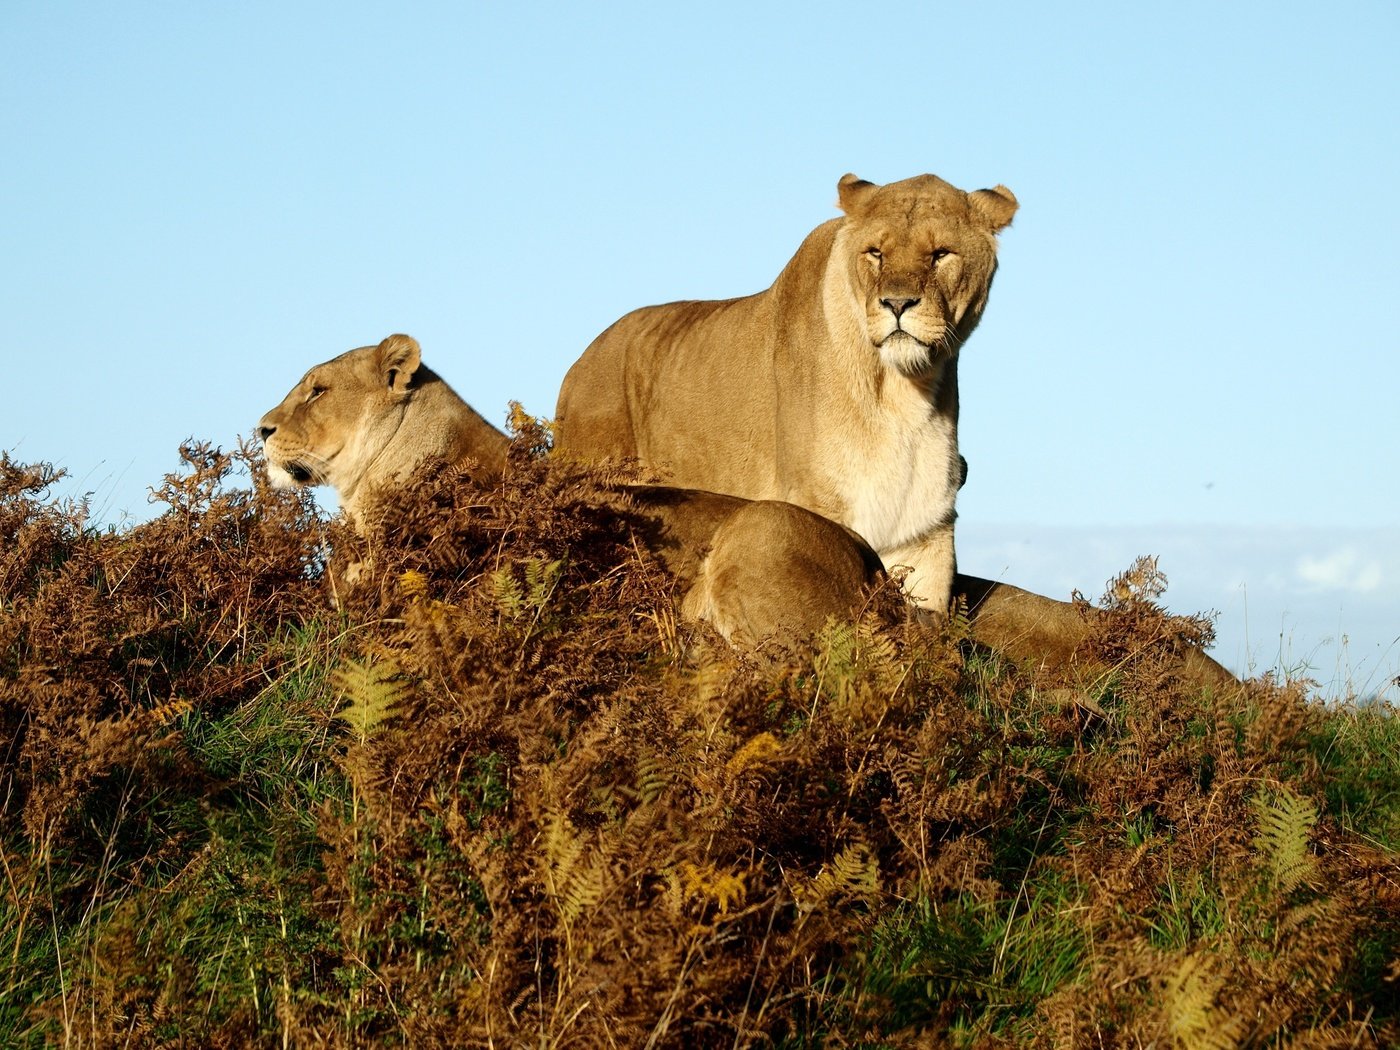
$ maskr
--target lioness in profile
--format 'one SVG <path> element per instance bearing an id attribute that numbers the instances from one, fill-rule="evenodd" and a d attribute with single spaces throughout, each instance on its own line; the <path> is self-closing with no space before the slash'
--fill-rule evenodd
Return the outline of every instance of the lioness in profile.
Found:
<path id="1" fill-rule="evenodd" d="M 660 486 L 619 486 L 617 504 L 646 525 L 644 538 L 686 588 L 680 611 L 685 619 L 710 622 L 725 638 L 744 645 L 776 636 L 807 634 L 821 627 L 829 615 L 848 620 L 881 570 L 879 559 L 860 539 L 841 526 L 790 504 Z M 406 480 L 423 460 L 474 461 L 486 478 L 499 477 L 505 465 L 509 439 L 480 416 L 422 361 L 419 344 L 409 336 L 394 334 L 376 346 L 359 347 L 311 369 L 278 406 L 257 424 L 274 486 L 327 485 L 335 488 L 348 518 L 362 533 L 378 495 Z"/>
<path id="2" fill-rule="evenodd" d="M 582 458 L 635 457 L 677 485 L 795 503 L 849 527 L 868 541 L 889 567 L 907 566 L 906 591 L 920 605 L 941 611 L 948 606 L 954 578 L 954 500 L 966 469 L 958 450 L 957 355 L 983 314 L 996 266 L 996 234 L 1011 222 L 1018 202 L 1004 186 L 967 193 L 929 174 L 879 187 L 848 174 L 837 185 L 844 214 L 811 232 L 769 290 L 735 300 L 673 303 L 630 312 L 598 337 L 570 369 L 561 388 L 556 417 L 559 450 Z"/>

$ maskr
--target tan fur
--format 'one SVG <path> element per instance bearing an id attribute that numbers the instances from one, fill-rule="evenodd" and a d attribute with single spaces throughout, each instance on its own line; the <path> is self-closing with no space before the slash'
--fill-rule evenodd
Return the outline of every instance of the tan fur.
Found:
<path id="1" fill-rule="evenodd" d="M 1032 672 L 1049 670 L 1062 681 L 1087 682 L 1104 679 L 1115 670 L 1097 663 L 1085 645 L 1101 612 L 1095 608 L 1050 599 L 1011 585 L 959 574 L 955 579 L 954 593 L 966 602 L 973 639 Z M 1220 692 L 1241 687 L 1239 680 L 1204 651 L 1192 644 L 1182 648 L 1180 662 L 1173 670 L 1198 688 Z"/>
<path id="2" fill-rule="evenodd" d="M 498 474 L 505 461 L 507 441 L 430 369 L 422 365 L 419 343 L 409 336 L 392 335 L 376 346 L 357 348 L 310 369 L 278 406 L 263 416 L 257 430 L 264 445 L 271 479 L 276 486 L 327 485 L 335 488 L 347 517 L 359 526 L 376 490 L 404 478 L 424 459 L 436 456 L 456 463 L 469 458 Z"/>
<path id="3" fill-rule="evenodd" d="M 825 223 L 809 235 L 770 289 L 741 299 L 648 307 L 623 317 L 594 341 L 566 375 L 557 407 L 559 449 L 580 458 L 635 457 L 679 485 L 799 504 L 857 531 L 890 566 L 909 566 L 906 588 L 918 604 L 946 609 L 955 571 L 953 543 L 954 499 L 964 473 L 957 443 L 957 352 L 981 318 L 996 266 L 996 233 L 1009 223 L 1018 204 L 1005 187 L 966 193 L 929 174 L 879 187 L 847 174 L 837 187 L 844 216 Z"/>
<path id="4" fill-rule="evenodd" d="M 778 636 L 805 635 L 821 627 L 829 616 L 848 619 L 882 569 L 878 558 L 860 539 L 841 526 L 792 504 L 748 501 L 731 496 L 662 486 L 619 486 L 614 499 L 640 522 L 641 540 L 654 550 L 685 587 L 682 616 L 710 622 L 728 640 L 747 645 Z M 408 336 L 394 335 L 375 347 L 360 347 L 314 368 L 259 425 L 273 483 L 282 487 L 324 483 L 336 488 L 350 520 L 363 532 L 377 492 L 405 479 L 422 460 L 475 461 L 487 476 L 500 475 L 510 442 L 422 363 L 419 345 Z"/>
<path id="5" fill-rule="evenodd" d="M 879 558 L 852 530 L 785 502 L 761 501 L 667 486 L 619 486 L 613 498 L 639 521 L 639 540 L 655 552 L 683 586 L 682 617 L 712 623 L 724 637 L 741 644 L 814 632 L 830 617 L 848 618 L 881 573 Z M 373 506 L 373 491 L 396 484 L 428 457 L 478 464 L 487 476 L 500 475 L 509 442 L 422 362 L 417 342 L 406 336 L 392 336 L 376 347 L 361 347 L 314 368 L 258 425 L 275 485 L 332 484 L 360 529 Z M 958 574 L 953 590 L 967 602 L 973 639 L 1028 667 L 1099 673 L 1082 650 L 1096 613 L 999 583 Z M 1237 680 L 1198 648 L 1185 651 L 1182 673 L 1205 688 L 1238 685 Z"/>

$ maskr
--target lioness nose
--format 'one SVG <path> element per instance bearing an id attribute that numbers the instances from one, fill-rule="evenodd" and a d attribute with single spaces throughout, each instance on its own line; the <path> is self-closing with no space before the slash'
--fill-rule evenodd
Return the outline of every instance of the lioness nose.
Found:
<path id="1" fill-rule="evenodd" d="M 264 442 L 275 433 L 276 428 L 272 426 L 260 425 L 257 428 L 257 433 L 260 439 Z"/>
<path id="2" fill-rule="evenodd" d="M 882 298 L 880 301 L 882 305 L 888 309 L 898 318 L 909 308 L 919 303 L 920 298 Z"/>

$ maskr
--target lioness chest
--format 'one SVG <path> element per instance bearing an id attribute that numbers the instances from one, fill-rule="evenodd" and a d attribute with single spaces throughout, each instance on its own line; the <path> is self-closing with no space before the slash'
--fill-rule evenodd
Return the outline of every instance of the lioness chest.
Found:
<path id="1" fill-rule="evenodd" d="M 951 522 L 959 478 L 956 424 L 948 417 L 932 413 L 926 400 L 876 418 L 856 436 L 834 434 L 827 436 L 827 461 L 833 466 L 827 482 L 845 507 L 839 517 L 878 551 L 887 552 L 918 541 L 936 527 Z"/>

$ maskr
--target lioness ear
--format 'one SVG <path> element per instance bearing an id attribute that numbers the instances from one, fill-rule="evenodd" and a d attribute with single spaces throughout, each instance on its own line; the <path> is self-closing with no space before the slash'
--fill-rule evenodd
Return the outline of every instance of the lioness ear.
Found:
<path id="1" fill-rule="evenodd" d="M 419 343 L 411 337 L 403 334 L 394 334 L 382 341 L 378 347 L 379 374 L 388 388 L 400 393 L 405 390 L 421 363 L 421 351 Z"/>
<path id="2" fill-rule="evenodd" d="M 838 205 L 842 211 L 849 215 L 853 214 L 877 187 L 875 184 L 861 179 L 856 175 L 848 173 L 838 181 Z"/>
<path id="3" fill-rule="evenodd" d="M 998 185 L 994 188 L 978 190 L 968 195 L 974 212 L 980 218 L 995 232 L 999 231 L 1009 225 L 1018 208 L 1018 201 L 1012 192 L 1003 185 Z"/>

